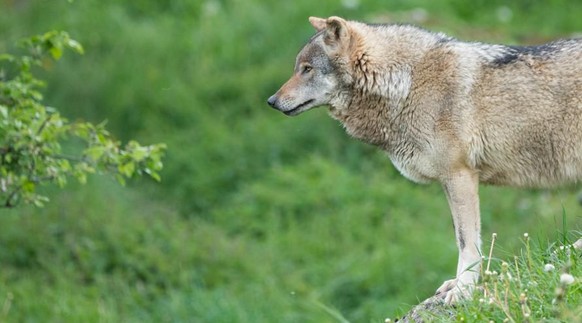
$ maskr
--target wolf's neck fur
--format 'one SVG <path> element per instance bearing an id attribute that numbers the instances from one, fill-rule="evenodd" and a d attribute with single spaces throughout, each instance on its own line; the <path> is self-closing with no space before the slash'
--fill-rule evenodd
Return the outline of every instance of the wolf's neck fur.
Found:
<path id="1" fill-rule="evenodd" d="M 388 128 L 390 125 L 389 110 L 389 103 L 386 97 L 379 95 L 371 95 L 352 89 L 351 91 L 343 93 L 334 100 L 337 104 L 332 103 L 330 110 L 331 116 L 341 122 L 349 134 L 354 137 L 368 143 L 379 146 L 384 146 L 391 136 L 391 132 Z"/>
<path id="2" fill-rule="evenodd" d="M 415 142 L 410 136 L 411 129 L 405 129 L 404 125 L 410 122 L 400 122 L 401 117 L 412 118 L 417 117 L 411 111 L 407 111 L 412 84 L 412 69 L 421 58 L 440 38 L 436 35 L 426 31 L 426 37 L 419 42 L 418 37 L 418 31 L 414 30 L 417 38 L 412 40 L 408 34 L 415 27 L 407 26 L 370 26 L 362 24 L 354 24 L 356 43 L 350 55 L 350 77 L 351 81 L 346 90 L 331 102 L 330 114 L 342 123 L 349 134 L 365 142 L 379 146 L 391 153 L 400 148 L 396 146 L 403 142 Z M 388 42 L 399 45 L 388 49 L 384 46 L 377 46 L 377 44 Z M 416 55 L 403 58 L 401 54 L 403 49 Z M 380 29 L 379 33 L 370 31 L 371 28 Z"/>

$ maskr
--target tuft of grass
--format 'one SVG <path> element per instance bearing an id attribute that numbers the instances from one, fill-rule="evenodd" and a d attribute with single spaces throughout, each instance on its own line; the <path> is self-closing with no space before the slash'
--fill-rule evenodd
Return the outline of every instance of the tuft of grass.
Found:
<path id="1" fill-rule="evenodd" d="M 485 258 L 481 276 L 481 280 L 476 289 L 473 299 L 459 306 L 456 316 L 456 321 L 506 322 L 582 322 L 582 272 L 581 259 L 582 251 L 574 248 L 570 244 L 574 241 L 566 238 L 560 239 L 560 243 L 547 243 L 540 240 L 534 241 L 526 232 L 521 240 L 523 244 L 520 254 L 501 258 L 489 256 Z M 492 235 L 491 251 L 494 250 L 496 234 Z"/>

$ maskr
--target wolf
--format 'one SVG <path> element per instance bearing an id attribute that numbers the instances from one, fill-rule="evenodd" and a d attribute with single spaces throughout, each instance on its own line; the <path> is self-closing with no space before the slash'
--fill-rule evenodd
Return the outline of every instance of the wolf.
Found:
<path id="1" fill-rule="evenodd" d="M 289 116 L 294 116 L 318 106 L 327 106 L 331 116 L 340 122 L 351 136 L 384 150 L 400 173 L 414 182 L 425 183 L 436 181 L 442 185 L 450 208 L 459 255 L 455 278 L 444 282 L 436 292 L 447 303 L 454 303 L 470 295 L 479 276 L 481 261 L 481 232 L 478 188 L 481 183 L 529 188 L 550 187 L 582 179 L 582 39 L 559 40 L 538 46 L 510 46 L 461 41 L 443 34 L 404 24 L 368 24 L 335 17 L 326 18 L 309 17 L 309 21 L 317 32 L 298 53 L 292 77 L 267 101 L 270 106 Z"/>

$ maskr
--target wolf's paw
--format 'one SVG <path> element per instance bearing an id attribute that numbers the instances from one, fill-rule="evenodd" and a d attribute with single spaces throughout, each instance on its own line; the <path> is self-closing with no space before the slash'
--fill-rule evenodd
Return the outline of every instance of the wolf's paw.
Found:
<path id="1" fill-rule="evenodd" d="M 456 278 L 454 279 L 448 280 L 443 283 L 436 291 L 435 295 L 445 297 L 442 295 L 444 295 L 449 291 L 453 289 L 457 284 L 457 280 Z"/>
<path id="2" fill-rule="evenodd" d="M 582 238 L 578 240 L 571 246 L 574 248 L 580 250 L 582 250 Z"/>
<path id="3" fill-rule="evenodd" d="M 458 278 L 449 280 L 445 281 L 437 290 L 435 294 L 437 296 L 443 298 L 446 304 L 454 304 L 460 302 L 461 300 L 470 298 L 475 284 L 467 283 L 461 283 Z"/>

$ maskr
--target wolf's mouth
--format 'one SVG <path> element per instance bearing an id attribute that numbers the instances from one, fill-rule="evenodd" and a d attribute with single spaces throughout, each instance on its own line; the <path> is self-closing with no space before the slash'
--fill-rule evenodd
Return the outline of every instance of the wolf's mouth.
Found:
<path id="1" fill-rule="evenodd" d="M 301 113 L 301 108 L 302 108 L 314 102 L 315 101 L 314 99 L 310 99 L 300 104 L 296 107 L 292 109 L 287 111 L 283 111 L 284 114 L 288 116 L 290 116 L 298 114 L 300 111 Z"/>

